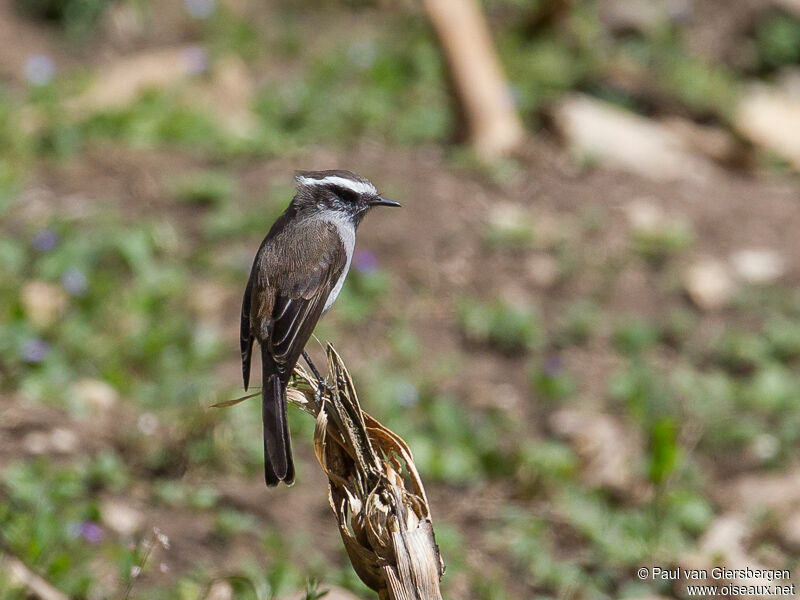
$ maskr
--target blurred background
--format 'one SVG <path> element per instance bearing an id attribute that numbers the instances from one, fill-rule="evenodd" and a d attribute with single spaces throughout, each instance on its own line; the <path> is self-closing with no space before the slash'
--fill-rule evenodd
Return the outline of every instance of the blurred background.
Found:
<path id="1" fill-rule="evenodd" d="M 293 195 L 293 169 L 347 168 L 366 176 L 405 208 L 372 214 L 360 235 L 353 270 L 335 307 L 316 329 L 319 340 L 332 340 L 352 371 L 365 409 L 408 441 L 425 482 L 446 567 L 444 597 L 477 599 L 686 597 L 684 583 L 637 579 L 639 566 L 795 568 L 800 556 L 800 256 L 798 182 L 800 163 L 800 2 L 787 0 L 484 0 L 481 5 L 525 138 L 491 157 L 472 149 L 469 121 L 424 5 L 409 1 L 327 0 L 2 0 L 0 12 L 0 598 L 44 597 L 32 582 L 75 599 L 142 598 L 155 599 L 310 598 L 327 589 L 329 599 L 373 598 L 351 570 L 327 503 L 326 483 L 311 452 L 312 419 L 290 411 L 299 478 L 294 488 L 265 489 L 258 399 L 221 410 L 209 405 L 242 394 L 237 335 L 241 295 L 257 244 Z"/>

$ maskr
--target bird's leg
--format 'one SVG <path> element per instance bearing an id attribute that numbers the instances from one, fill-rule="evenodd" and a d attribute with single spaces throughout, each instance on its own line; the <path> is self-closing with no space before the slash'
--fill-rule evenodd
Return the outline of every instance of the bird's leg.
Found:
<path id="1" fill-rule="evenodd" d="M 319 406 L 321 404 L 321 394 L 323 389 L 330 391 L 331 390 L 324 378 L 320 374 L 307 352 L 303 349 L 302 355 L 305 361 L 311 370 L 314 376 L 316 377 L 318 385 L 315 391 L 315 400 Z"/>
<path id="2" fill-rule="evenodd" d="M 303 349 L 302 355 L 305 361 L 320 384 L 324 384 L 324 380 L 315 366 L 313 362 L 307 352 Z"/>

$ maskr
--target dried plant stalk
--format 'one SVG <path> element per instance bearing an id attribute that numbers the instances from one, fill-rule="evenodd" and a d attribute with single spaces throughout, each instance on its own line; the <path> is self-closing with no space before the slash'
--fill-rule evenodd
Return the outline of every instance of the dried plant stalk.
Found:
<path id="1" fill-rule="evenodd" d="M 288 392 L 288 399 L 316 417 L 314 444 L 316 456 L 329 480 L 329 502 L 337 520 L 344 545 L 355 571 L 365 584 L 377 592 L 382 600 L 442 600 L 439 583 L 445 568 L 435 539 L 427 498 L 410 450 L 401 438 L 361 410 L 351 378 L 339 354 L 327 344 L 328 376 L 324 385 L 300 366 L 295 369 L 295 382 Z"/>

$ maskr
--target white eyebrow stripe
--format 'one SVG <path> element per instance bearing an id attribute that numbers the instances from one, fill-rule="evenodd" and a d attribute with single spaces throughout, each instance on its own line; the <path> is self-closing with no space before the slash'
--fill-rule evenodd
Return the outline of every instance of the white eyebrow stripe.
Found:
<path id="1" fill-rule="evenodd" d="M 339 176 L 327 176 L 321 179 L 317 179 L 301 176 L 296 178 L 299 184 L 310 186 L 316 186 L 329 184 L 341 186 L 359 194 L 377 194 L 377 190 L 372 184 L 365 182 L 355 181 Z"/>

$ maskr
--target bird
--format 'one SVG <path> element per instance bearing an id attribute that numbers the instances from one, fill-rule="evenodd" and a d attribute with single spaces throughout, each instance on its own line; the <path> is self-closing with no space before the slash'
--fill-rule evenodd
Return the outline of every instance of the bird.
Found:
<path id="1" fill-rule="evenodd" d="M 357 230 L 364 216 L 375 206 L 400 207 L 399 203 L 381 196 L 371 182 L 349 170 L 300 171 L 295 174 L 296 192 L 289 205 L 273 224 L 256 253 L 245 290 L 241 309 L 240 343 L 244 389 L 248 390 L 253 343 L 257 340 L 261 353 L 262 375 L 262 412 L 264 447 L 264 474 L 267 487 L 275 487 L 282 481 L 290 486 L 294 481 L 295 475 L 287 417 L 286 389 L 294 368 L 319 319 L 328 311 L 340 292 L 349 270 L 354 251 Z"/>

